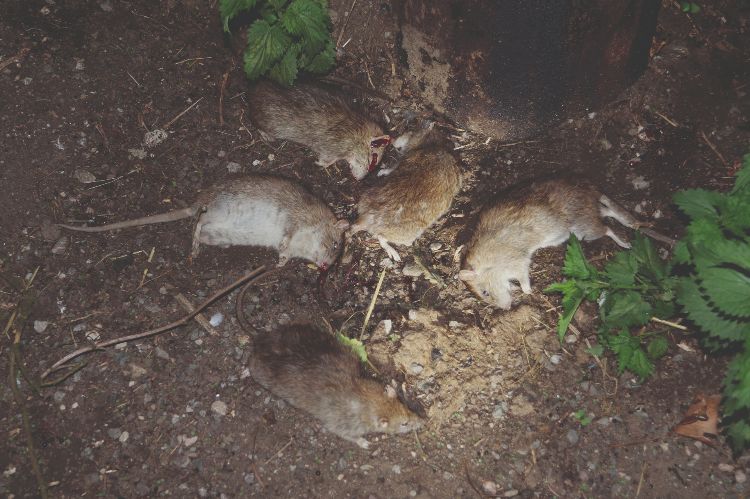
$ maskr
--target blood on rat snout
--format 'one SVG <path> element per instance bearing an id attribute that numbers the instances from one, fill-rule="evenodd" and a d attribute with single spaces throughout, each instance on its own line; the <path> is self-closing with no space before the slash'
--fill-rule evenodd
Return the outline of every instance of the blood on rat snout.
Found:
<path id="1" fill-rule="evenodd" d="M 378 162 L 378 154 L 376 153 L 372 153 L 371 157 L 371 161 L 369 165 L 368 170 L 370 172 L 374 170 Z"/>
<path id="2" fill-rule="evenodd" d="M 386 146 L 392 142 L 393 138 L 389 136 L 385 137 L 374 140 L 372 140 L 370 144 L 372 148 L 376 148 L 384 146 Z"/>

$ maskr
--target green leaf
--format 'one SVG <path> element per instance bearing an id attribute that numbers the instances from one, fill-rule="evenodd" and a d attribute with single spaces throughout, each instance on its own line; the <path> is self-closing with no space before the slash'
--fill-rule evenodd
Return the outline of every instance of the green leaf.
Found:
<path id="1" fill-rule="evenodd" d="M 653 360 L 660 358 L 667 352 L 668 348 L 668 342 L 665 337 L 658 336 L 651 339 L 648 344 L 647 349 L 648 357 Z"/>
<path id="2" fill-rule="evenodd" d="M 734 452 L 739 453 L 750 446 L 750 423 L 744 420 L 738 420 L 730 423 L 726 433 Z"/>
<path id="3" fill-rule="evenodd" d="M 297 76 L 298 69 L 297 64 L 297 59 L 301 49 L 297 44 L 293 44 L 287 51 L 280 61 L 272 67 L 269 73 L 270 78 L 285 86 L 291 86 Z"/>
<path id="4" fill-rule="evenodd" d="M 544 292 L 548 293 L 553 292 L 560 292 L 564 295 L 562 301 L 563 313 L 558 322 L 557 329 L 559 340 L 563 341 L 569 325 L 575 313 L 584 297 L 584 291 L 580 288 L 575 280 L 571 279 L 558 283 L 554 283 L 546 288 Z"/>
<path id="5" fill-rule="evenodd" d="M 702 286 L 710 300 L 721 313 L 736 318 L 745 318 L 750 319 L 750 268 L 737 268 L 730 266 L 713 266 L 706 268 L 698 268 L 698 275 L 702 282 Z M 750 259 L 747 264 L 750 265 Z"/>
<path id="6" fill-rule="evenodd" d="M 326 42 L 330 40 L 330 34 L 328 28 L 328 18 L 326 10 L 317 2 L 313 0 L 294 0 L 285 11 L 281 17 L 281 21 L 285 29 L 291 34 L 301 37 L 303 41 L 304 50 L 309 54 L 314 54 L 319 52 L 325 47 Z"/>
<path id="7" fill-rule="evenodd" d="M 705 332 L 709 333 L 714 341 L 713 346 L 723 345 L 728 342 L 744 340 L 750 333 L 750 323 L 735 321 L 721 316 L 711 305 L 698 285 L 691 277 L 687 276 L 679 279 L 677 290 L 677 299 L 683 309 L 684 314 L 694 323 Z"/>
<path id="8" fill-rule="evenodd" d="M 739 171 L 737 172 L 734 186 L 732 190 L 732 194 L 750 194 L 750 153 L 743 155 L 743 165 Z"/>
<path id="9" fill-rule="evenodd" d="M 747 239 L 750 227 L 750 193 L 743 196 L 732 194 L 726 201 L 721 213 L 721 222 L 724 228 L 730 231 L 736 238 Z"/>
<path id="10" fill-rule="evenodd" d="M 257 0 L 219 0 L 219 6 L 220 14 L 225 32 L 229 32 L 229 22 L 241 12 L 245 10 L 251 10 L 255 5 Z"/>
<path id="11" fill-rule="evenodd" d="M 745 350 L 736 356 L 728 366 L 726 377 L 724 381 L 724 389 L 723 406 L 725 415 L 731 417 L 735 412 L 750 409 L 750 351 L 749 347 L 750 340 L 745 340 Z"/>
<path id="12" fill-rule="evenodd" d="M 651 240 L 637 232 L 632 245 L 631 251 L 639 266 L 639 273 L 648 278 L 654 283 L 660 282 L 669 273 L 668 265 L 659 257 L 655 247 Z"/>
<path id="13" fill-rule="evenodd" d="M 638 264 L 633 251 L 620 251 L 615 257 L 606 264 L 604 271 L 610 282 L 613 287 L 630 287 L 634 285 L 636 272 L 638 268 Z"/>
<path id="14" fill-rule="evenodd" d="M 573 414 L 576 420 L 584 427 L 588 425 L 592 422 L 592 418 L 587 414 L 585 410 L 581 409 L 580 409 Z"/>
<path id="15" fill-rule="evenodd" d="M 586 352 L 593 356 L 598 358 L 602 356 L 604 352 L 604 348 L 601 344 L 597 344 L 587 349 L 586 348 Z"/>
<path id="16" fill-rule="evenodd" d="M 285 6 L 288 2 L 290 0 L 267 0 L 269 6 L 272 8 L 277 11 L 281 11 Z"/>
<path id="17" fill-rule="evenodd" d="M 717 192 L 698 189 L 691 189 L 677 192 L 673 198 L 676 205 L 687 215 L 693 219 L 702 218 L 707 218 L 715 221 L 718 217 L 717 207 L 723 202 L 724 195 Z"/>
<path id="18" fill-rule="evenodd" d="M 608 341 L 609 345 L 613 352 L 617 355 L 619 371 L 629 370 L 644 379 L 650 375 L 653 370 L 653 365 L 640 346 L 640 338 L 631 336 L 628 331 L 622 331 L 618 335 L 610 337 Z"/>
<path id="19" fill-rule="evenodd" d="M 602 322 L 602 326 L 606 329 L 610 329 L 627 328 L 644 324 L 650 319 L 652 310 L 651 306 L 638 292 L 630 290 L 621 290 L 608 294 L 600 311 Z"/>
<path id="20" fill-rule="evenodd" d="M 283 56 L 291 44 L 291 40 L 289 36 L 285 34 L 283 30 L 279 24 L 270 25 L 266 20 L 256 20 L 248 31 L 248 46 L 244 58 L 244 68 L 248 78 L 252 80 L 256 79 L 267 71 L 276 62 Z"/>
<path id="21" fill-rule="evenodd" d="M 582 247 L 578 239 L 575 234 L 571 234 L 568 244 L 564 264 L 563 273 L 566 277 L 580 279 L 588 279 L 598 274 L 597 270 L 587 261 L 583 253 Z"/>
<path id="22" fill-rule="evenodd" d="M 309 72 L 317 74 L 322 74 L 328 72 L 335 65 L 335 49 L 332 41 L 329 40 L 324 50 L 313 57 L 304 67 Z"/>
<path id="23" fill-rule="evenodd" d="M 352 351 L 362 363 L 368 363 L 368 357 L 364 346 L 362 342 L 357 339 L 348 337 L 344 335 L 340 332 L 336 332 L 336 337 L 340 343 L 350 348 Z"/>
<path id="24" fill-rule="evenodd" d="M 690 10 L 689 11 L 694 14 L 700 12 L 701 9 L 700 6 L 694 3 L 690 3 L 689 6 Z"/>

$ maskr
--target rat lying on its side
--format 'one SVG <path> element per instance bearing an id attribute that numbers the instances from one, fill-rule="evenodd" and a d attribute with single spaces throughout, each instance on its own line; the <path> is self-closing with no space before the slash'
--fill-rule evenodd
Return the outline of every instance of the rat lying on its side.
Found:
<path id="1" fill-rule="evenodd" d="M 448 211 L 456 194 L 460 191 L 462 179 L 459 163 L 442 141 L 437 132 L 427 135 L 421 135 L 419 144 L 410 143 L 408 150 L 394 171 L 374 185 L 364 191 L 357 206 L 358 218 L 351 227 L 348 237 L 360 231 L 367 231 L 376 237 L 383 248 L 393 260 L 400 261 L 399 253 L 388 243 L 393 243 L 409 246 L 426 230 Z"/>
<path id="2" fill-rule="evenodd" d="M 320 420 L 329 431 L 364 448 L 368 448 L 369 444 L 363 436 L 370 433 L 405 433 L 422 427 L 422 419 L 407 408 L 398 398 L 394 389 L 390 385 L 386 387 L 365 376 L 359 360 L 348 347 L 344 346 L 331 334 L 309 325 L 291 325 L 271 333 L 253 334 L 253 351 L 249 363 L 251 375 L 258 383 L 296 407 L 309 413 Z"/>
<path id="3" fill-rule="evenodd" d="M 200 243 L 225 247 L 239 245 L 264 246 L 279 250 L 279 266 L 284 265 L 289 259 L 297 257 L 313 262 L 324 271 L 338 256 L 343 231 L 350 225 L 345 220 L 337 220 L 329 207 L 299 184 L 283 177 L 255 174 L 215 186 L 200 194 L 196 202 L 190 207 L 166 213 L 95 227 L 83 227 L 60 224 L 63 228 L 85 232 L 101 232 L 150 224 L 168 222 L 192 217 L 196 218 L 191 254 L 191 258 L 197 257 Z"/>
<path id="4" fill-rule="evenodd" d="M 288 140 L 307 146 L 317 154 L 319 166 L 327 167 L 339 160 L 345 160 L 349 163 L 352 175 L 359 181 L 378 165 L 391 139 L 378 124 L 355 111 L 340 97 L 315 85 L 301 82 L 290 88 L 286 88 L 266 80 L 262 80 L 252 86 L 247 95 L 249 102 L 252 122 L 270 139 Z"/>
<path id="5" fill-rule="evenodd" d="M 608 227 L 603 223 L 602 217 L 611 217 L 627 227 L 640 230 L 655 239 L 674 244 L 674 240 L 647 229 L 623 208 L 596 189 L 584 183 L 574 184 L 564 180 L 552 180 L 535 184 L 520 190 L 494 204 L 483 209 L 473 236 L 468 246 L 463 268 L 459 273 L 459 278 L 480 298 L 502 309 L 510 309 L 512 303 L 511 280 L 517 280 L 523 293 L 531 293 L 529 270 L 533 253 L 538 249 L 561 244 L 573 233 L 581 240 L 593 240 L 607 235 L 623 248 L 629 248 L 630 244 L 622 240 Z"/>

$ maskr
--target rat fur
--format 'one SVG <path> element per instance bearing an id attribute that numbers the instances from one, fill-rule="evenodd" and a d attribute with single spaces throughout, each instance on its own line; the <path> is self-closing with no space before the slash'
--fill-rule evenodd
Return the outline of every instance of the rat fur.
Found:
<path id="1" fill-rule="evenodd" d="M 168 222 L 192 217 L 196 219 L 191 252 L 191 259 L 198 256 L 200 244 L 215 245 L 225 247 L 239 245 L 266 246 L 279 250 L 279 266 L 284 265 L 289 259 L 298 257 L 313 262 L 323 269 L 327 268 L 338 256 L 343 231 L 349 226 L 345 220 L 337 220 L 329 207 L 299 184 L 283 177 L 255 174 L 241 179 L 224 182 L 200 194 L 196 202 L 189 207 L 171 212 L 95 227 L 84 227 L 59 224 L 63 228 L 85 232 L 101 232 L 150 224 Z"/>
<path id="2" fill-rule="evenodd" d="M 306 146 L 315 152 L 318 157 L 317 165 L 326 167 L 342 159 L 349 163 L 352 175 L 359 181 L 380 163 L 385 149 L 391 140 L 378 124 L 357 112 L 338 95 L 312 84 L 300 82 L 289 89 L 266 80 L 262 80 L 254 85 L 248 93 L 252 122 L 263 132 L 264 136 L 272 140 L 289 140 Z"/>
<path id="3" fill-rule="evenodd" d="M 398 398 L 392 386 L 384 386 L 365 376 L 359 360 L 348 347 L 341 344 L 332 334 L 310 325 L 290 325 L 271 333 L 261 333 L 253 335 L 253 351 L 249 363 L 251 375 L 261 385 L 299 409 L 304 410 L 321 421 L 327 430 L 364 448 L 370 445 L 363 436 L 370 433 L 405 433 L 422 427 L 422 419 L 406 407 Z"/>
<path id="4" fill-rule="evenodd" d="M 531 293 L 529 270 L 533 253 L 538 249 L 558 245 L 567 240 L 572 232 L 581 240 L 592 240 L 607 236 L 626 249 L 631 245 L 618 237 L 603 221 L 602 217 L 611 217 L 627 227 L 637 229 L 644 226 L 627 211 L 591 185 L 557 179 L 534 184 L 515 193 L 484 209 L 480 214 L 478 223 L 467 250 L 463 268 L 459 273 L 459 278 L 480 298 L 502 309 L 510 309 L 512 304 L 511 281 L 517 281 L 523 293 Z M 647 235 L 666 242 L 675 242 L 653 231 L 641 229 Z"/>
<path id="5" fill-rule="evenodd" d="M 410 148 L 394 171 L 378 183 L 364 191 L 357 206 L 358 218 L 351 227 L 349 236 L 361 231 L 366 231 L 376 237 L 383 248 L 392 259 L 400 261 L 399 253 L 388 243 L 410 246 L 427 229 L 448 211 L 462 184 L 462 177 L 458 161 L 439 139 L 422 137 L 423 141 L 418 148 Z"/>

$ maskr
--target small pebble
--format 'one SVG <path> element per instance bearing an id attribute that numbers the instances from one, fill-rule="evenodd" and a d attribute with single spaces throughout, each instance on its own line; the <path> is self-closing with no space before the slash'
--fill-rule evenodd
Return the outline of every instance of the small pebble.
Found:
<path id="1" fill-rule="evenodd" d="M 746 473 L 741 470 L 737 470 L 735 473 L 735 479 L 738 484 L 745 483 L 747 479 Z"/>
<path id="2" fill-rule="evenodd" d="M 562 357 L 558 354 L 554 354 L 549 358 L 550 362 L 554 365 L 557 365 L 561 363 Z"/>
<path id="3" fill-rule="evenodd" d="M 718 469 L 723 472 L 733 472 L 735 468 L 733 467 L 735 466 L 725 463 L 721 463 L 718 465 Z"/>
<path id="4" fill-rule="evenodd" d="M 409 368 L 411 373 L 416 375 L 420 374 L 423 370 L 423 366 L 418 363 L 415 362 L 411 363 L 410 368 Z"/>
<path id="5" fill-rule="evenodd" d="M 401 469 L 400 465 L 393 465 L 392 470 L 393 473 L 396 474 L 401 474 Z"/>
<path id="6" fill-rule="evenodd" d="M 122 433 L 122 431 L 118 428 L 112 428 L 107 431 L 108 436 L 109 436 L 114 439 L 119 439 L 119 438 Z"/>
<path id="7" fill-rule="evenodd" d="M 157 357 L 165 360 L 169 360 L 170 358 L 169 354 L 166 351 L 159 347 L 155 347 L 154 351 Z"/>
<path id="8" fill-rule="evenodd" d="M 486 493 L 493 496 L 497 494 L 497 485 L 492 481 L 483 481 L 482 486 L 483 491 Z"/>
<path id="9" fill-rule="evenodd" d="M 47 321 L 43 321 L 35 320 L 33 326 L 34 330 L 38 333 L 41 333 L 45 331 L 48 326 L 49 322 Z"/>
<path id="10" fill-rule="evenodd" d="M 514 497 L 518 495 L 519 493 L 519 491 L 514 489 L 512 489 L 507 491 L 502 495 L 505 497 Z"/>
<path id="11" fill-rule="evenodd" d="M 436 252 L 440 250 L 442 248 L 442 244 L 438 242 L 430 244 L 430 249 L 432 252 Z"/>
<path id="12" fill-rule="evenodd" d="M 579 440 L 579 436 L 577 431 L 572 429 L 567 432 L 566 437 L 570 444 L 575 445 Z"/>
<path id="13" fill-rule="evenodd" d="M 217 327 L 218 326 L 223 322 L 224 317 L 222 313 L 218 312 L 211 316 L 209 322 L 213 327 Z"/>
<path id="14" fill-rule="evenodd" d="M 96 182 L 97 179 L 96 176 L 87 170 L 83 169 L 78 169 L 74 171 L 74 176 L 80 183 L 86 184 Z"/>
<path id="15" fill-rule="evenodd" d="M 216 401 L 212 403 L 211 408 L 212 411 L 222 416 L 226 416 L 228 408 L 227 404 L 220 400 L 216 400 Z"/>
<path id="16" fill-rule="evenodd" d="M 236 173 L 240 172 L 242 168 L 240 164 L 235 162 L 228 162 L 226 166 L 228 172 L 231 173 Z"/>
<path id="17" fill-rule="evenodd" d="M 118 439 L 121 443 L 125 443 L 129 438 L 129 434 L 127 431 L 123 431 L 125 432 L 122 432 L 118 438 Z"/>
<path id="18" fill-rule="evenodd" d="M 191 437 L 183 437 L 182 442 L 183 446 L 187 448 L 188 448 L 192 446 L 197 442 L 198 438 L 198 436 L 195 436 Z"/>

